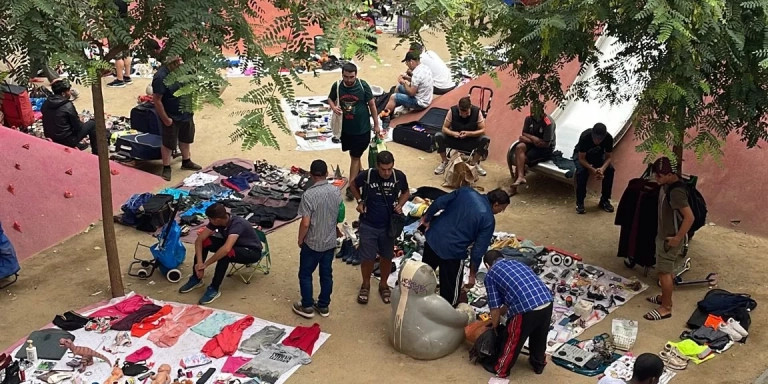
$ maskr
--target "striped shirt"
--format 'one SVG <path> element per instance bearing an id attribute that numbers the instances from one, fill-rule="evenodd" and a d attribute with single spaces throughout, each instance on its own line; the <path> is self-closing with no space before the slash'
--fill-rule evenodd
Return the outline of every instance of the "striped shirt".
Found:
<path id="1" fill-rule="evenodd" d="M 304 243 L 311 249 L 318 252 L 322 252 L 335 248 L 336 244 L 336 227 L 340 204 L 342 201 L 340 189 L 324 180 L 314 184 L 304 192 L 298 211 L 299 216 L 306 217 L 310 217 L 310 224 Z"/>
<path id="2" fill-rule="evenodd" d="M 520 262 L 506 259 L 497 261 L 490 269 L 484 279 L 488 297 L 488 304 L 491 309 L 500 308 L 503 304 L 508 307 L 507 316 L 522 314 L 538 309 L 553 301 L 552 295 L 547 287 L 531 268 Z"/>

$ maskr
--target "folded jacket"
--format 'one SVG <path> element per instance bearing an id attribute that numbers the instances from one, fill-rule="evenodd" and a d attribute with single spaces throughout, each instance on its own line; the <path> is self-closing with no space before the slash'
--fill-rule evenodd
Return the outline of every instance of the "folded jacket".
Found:
<path id="1" fill-rule="evenodd" d="M 144 319 L 156 313 L 161 310 L 160 306 L 153 304 L 146 304 L 134 312 L 130 314 L 122 319 L 112 323 L 110 328 L 113 330 L 124 331 L 130 331 L 133 325 L 140 322 Z"/>

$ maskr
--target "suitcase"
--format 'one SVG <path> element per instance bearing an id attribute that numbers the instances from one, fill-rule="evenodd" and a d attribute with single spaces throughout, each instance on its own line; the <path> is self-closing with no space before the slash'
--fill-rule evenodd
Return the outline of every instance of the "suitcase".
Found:
<path id="1" fill-rule="evenodd" d="M 158 135 L 146 133 L 139 134 L 122 136 L 117 138 L 115 146 L 117 152 L 121 155 L 125 156 L 130 159 L 139 160 L 154 160 L 161 159 L 162 136 Z"/>
<path id="2" fill-rule="evenodd" d="M 173 211 L 171 204 L 174 199 L 173 195 L 163 194 L 158 194 L 151 197 L 143 204 L 139 210 L 139 214 L 136 219 L 136 229 L 147 232 L 154 232 L 156 231 L 170 221 L 173 215 Z"/>
<path id="3" fill-rule="evenodd" d="M 131 128 L 137 131 L 154 135 L 161 135 L 161 127 L 162 127 L 160 119 L 156 112 L 154 105 L 151 103 L 143 103 L 136 106 L 131 110 L 130 114 Z"/>
<path id="4" fill-rule="evenodd" d="M 436 150 L 434 138 L 435 134 L 441 131 L 446 116 L 448 112 L 448 109 L 432 107 L 418 121 L 414 121 L 396 126 L 393 131 L 393 141 L 397 143 L 401 144 L 432 153 Z"/>

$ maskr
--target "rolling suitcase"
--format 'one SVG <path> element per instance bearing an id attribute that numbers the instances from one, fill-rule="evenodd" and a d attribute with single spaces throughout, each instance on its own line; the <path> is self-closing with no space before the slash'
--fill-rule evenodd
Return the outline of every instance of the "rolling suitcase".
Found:
<path id="1" fill-rule="evenodd" d="M 154 160 L 161 159 L 162 136 L 146 133 L 139 134 L 122 136 L 117 138 L 115 146 L 117 152 L 121 155 L 134 160 Z"/>
<path id="2" fill-rule="evenodd" d="M 151 103 L 143 103 L 136 106 L 131 110 L 130 114 L 131 128 L 140 132 L 156 135 L 161 135 L 161 122 L 153 104 Z"/>
<path id="3" fill-rule="evenodd" d="M 433 152 L 436 150 L 434 138 L 435 134 L 441 131 L 446 116 L 448 112 L 448 109 L 432 107 L 418 121 L 414 121 L 397 125 L 393 131 L 393 141 L 408 146 L 428 152 Z"/>

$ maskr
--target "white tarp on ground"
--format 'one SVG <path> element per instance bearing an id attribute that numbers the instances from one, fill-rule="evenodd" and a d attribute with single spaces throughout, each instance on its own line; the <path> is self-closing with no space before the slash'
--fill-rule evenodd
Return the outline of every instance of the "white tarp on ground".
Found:
<path id="1" fill-rule="evenodd" d="M 102 347 L 110 347 L 119 331 L 110 330 L 103 334 L 81 329 L 69 332 L 76 336 L 74 345 L 96 349 L 113 363 L 119 358 L 122 364 L 126 356 L 145 346 L 152 348 L 153 354 L 148 362 L 154 363 L 151 371 L 156 371 L 160 364 L 166 363 L 172 367 L 171 376 L 175 378 L 177 369 L 182 358 L 199 353 L 209 339 L 188 329 L 178 340 L 174 346 L 169 348 L 160 348 L 148 339 L 147 335 L 140 338 L 131 337 L 132 345 L 128 347 L 122 347 L 118 349 L 119 353 L 113 354 L 104 351 Z M 81 374 L 83 383 L 95 382 L 100 383 L 104 382 L 110 375 L 112 367 L 97 358 L 92 366 L 88 367 L 85 374 Z M 244 331 L 240 341 L 246 339 L 269 324 L 284 329 L 286 338 L 295 327 L 271 322 L 254 317 L 254 323 Z M 206 370 L 211 367 L 216 369 L 215 375 L 206 383 L 212 384 L 220 372 L 227 358 L 213 359 L 211 364 L 191 369 L 195 373 Z M 55 363 L 53 370 L 73 371 L 65 364 L 71 359 L 66 353 L 63 358 Z M 133 295 L 131 293 L 125 296 L 113 299 L 108 303 L 92 310 L 81 312 L 86 315 L 105 307 L 113 305 Z M 330 334 L 321 332 L 319 338 L 314 345 L 313 356 L 324 342 L 329 338 Z M 277 383 L 283 383 L 302 366 L 298 365 L 285 373 L 280 377 Z M 238 313 L 215 309 L 209 317 L 219 313 L 227 313 L 234 316 L 239 320 L 247 315 Z M 33 372 L 41 360 L 26 372 L 27 381 L 39 375 Z M 159 307 L 168 304 L 175 306 L 185 306 L 185 304 L 153 300 Z M 235 357 L 251 358 L 254 356 L 238 351 L 234 352 Z M 197 376 L 192 379 L 197 381 Z M 24 348 L 23 344 L 18 348 Z M 13 353 L 17 353 L 18 347 Z"/>

